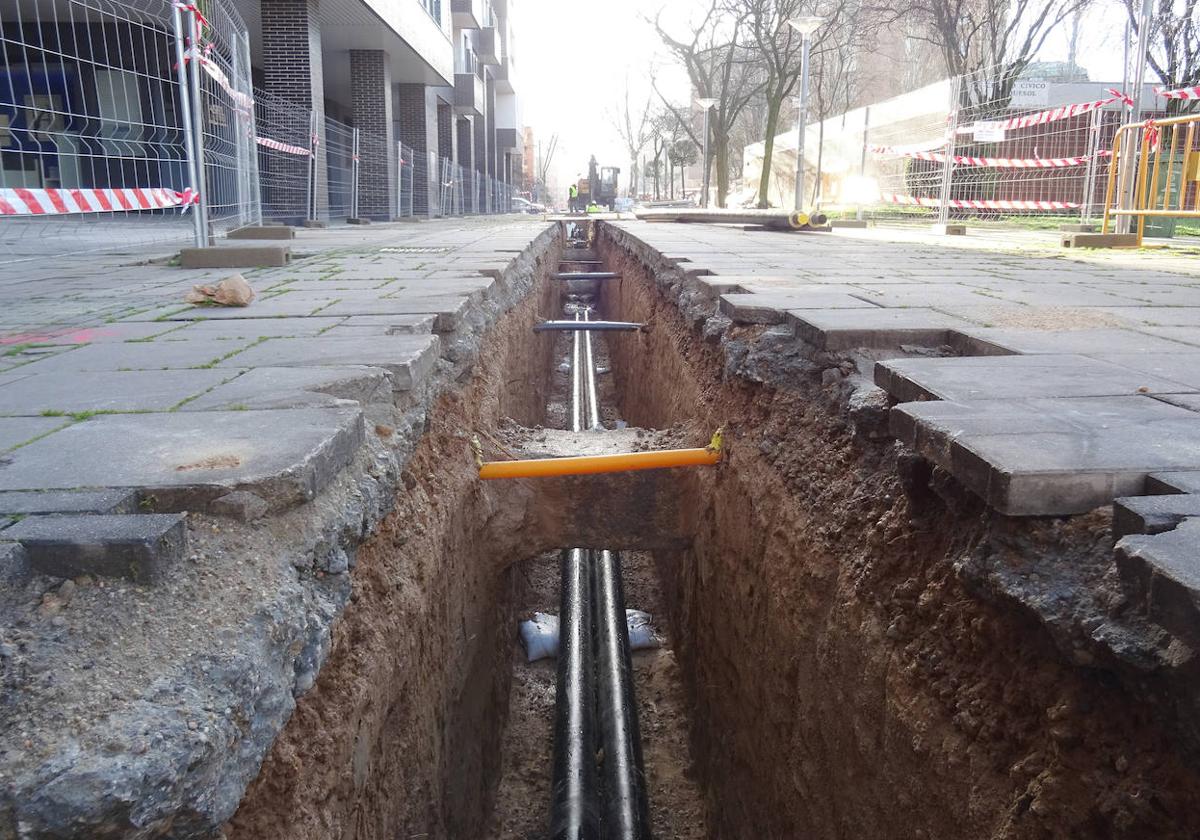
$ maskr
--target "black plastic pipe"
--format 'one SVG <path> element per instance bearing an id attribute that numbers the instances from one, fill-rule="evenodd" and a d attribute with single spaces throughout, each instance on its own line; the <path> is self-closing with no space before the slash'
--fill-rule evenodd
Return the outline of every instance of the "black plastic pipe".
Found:
<path id="1" fill-rule="evenodd" d="M 619 279 L 621 275 L 614 272 L 598 271 L 583 271 L 579 272 L 560 272 L 555 274 L 555 279 L 568 280 L 611 279 Z"/>
<path id="2" fill-rule="evenodd" d="M 592 639 L 593 609 L 591 566 L 588 553 L 581 548 L 563 551 L 561 559 L 559 649 L 558 653 L 550 836 L 552 840 L 601 840 L 599 794 L 596 764 L 596 734 L 594 678 L 594 655 Z"/>
<path id="3" fill-rule="evenodd" d="M 633 322 L 603 321 L 576 321 L 554 320 L 540 323 L 533 327 L 534 331 L 636 331 L 644 328 L 646 324 Z"/>
<path id="4" fill-rule="evenodd" d="M 639 727 L 633 687 L 633 675 L 619 553 L 605 550 L 596 553 L 593 564 L 595 585 L 597 695 L 599 739 L 602 752 L 601 777 L 604 791 L 603 822 L 605 840 L 649 840 L 651 832 Z"/>

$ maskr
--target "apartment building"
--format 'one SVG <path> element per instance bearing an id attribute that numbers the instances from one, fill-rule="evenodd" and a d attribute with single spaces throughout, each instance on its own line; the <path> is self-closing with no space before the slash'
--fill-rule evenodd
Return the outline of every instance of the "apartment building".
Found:
<path id="1" fill-rule="evenodd" d="M 319 134 L 328 115 L 351 125 L 374 140 L 359 151 L 362 188 L 359 199 L 359 216 L 381 220 L 396 216 L 397 166 L 413 165 L 392 153 L 398 141 L 411 149 L 416 163 L 412 203 L 417 216 L 439 213 L 438 192 L 445 177 L 444 160 L 466 171 L 513 184 L 520 168 L 517 131 L 519 115 L 514 78 L 512 0 L 234 0 L 250 31 L 252 69 L 255 85 L 271 95 L 315 112 Z M 315 202 L 328 201 L 330 185 L 320 165 L 315 178 Z M 467 189 L 466 210 L 482 210 L 486 196 Z"/>

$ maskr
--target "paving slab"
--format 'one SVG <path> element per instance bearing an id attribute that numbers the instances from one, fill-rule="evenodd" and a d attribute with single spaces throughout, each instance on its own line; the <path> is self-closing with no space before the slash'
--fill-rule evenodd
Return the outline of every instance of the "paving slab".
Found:
<path id="1" fill-rule="evenodd" d="M 349 328 L 354 327 L 383 327 L 395 334 L 427 334 L 433 332 L 437 316 L 433 314 L 399 314 L 347 316 L 338 326 Z"/>
<path id="2" fill-rule="evenodd" d="M 1173 352 L 1112 353 L 1096 354 L 1095 358 L 1106 361 L 1149 375 L 1177 382 L 1192 390 L 1200 388 L 1200 351 L 1188 352 L 1189 348 L 1182 348 Z"/>
<path id="3" fill-rule="evenodd" d="M 889 309 L 872 306 L 860 309 L 788 310 L 786 322 L 794 325 L 798 337 L 819 349 L 828 350 L 840 350 L 858 348 L 888 348 L 906 344 L 939 345 L 950 343 L 950 331 L 968 326 L 970 322 L 930 309 L 917 308 L 903 309 Z"/>
<path id="4" fill-rule="evenodd" d="M 1127 536 L 1116 544 L 1114 555 L 1122 578 L 1131 590 L 1133 605 L 1142 611 L 1152 620 L 1193 646 L 1200 641 L 1200 518 L 1185 519 L 1173 529 L 1158 534 Z"/>
<path id="5" fill-rule="evenodd" d="M 358 316 L 381 315 L 416 315 L 431 314 L 435 316 L 435 332 L 450 332 L 458 328 L 470 307 L 470 299 L 459 295 L 441 296 L 392 298 L 383 298 L 371 301 L 336 301 L 321 310 L 321 314 L 329 316 L 343 315 Z"/>
<path id="6" fill-rule="evenodd" d="M 60 371 L 25 377 L 16 382 L 0 387 L 0 415 L 34 416 L 51 413 L 165 411 L 205 392 L 233 376 L 235 372 L 227 368 L 200 370 L 90 371 Z"/>
<path id="7" fill-rule="evenodd" d="M 1152 494 L 1182 493 L 1187 494 L 1200 494 L 1200 471 L 1173 471 L 1153 473 L 1147 477 L 1146 486 L 1146 492 Z"/>
<path id="8" fill-rule="evenodd" d="M 1000 512 L 1011 515 L 1061 515 L 1085 512 L 1120 497 L 1143 494 L 1148 474 L 1176 470 L 1200 470 L 1200 415 L 1145 396 L 1048 399 L 1024 399 L 971 403 L 936 401 L 905 403 L 892 408 L 889 425 L 894 436 L 948 471 Z"/>
<path id="9" fill-rule="evenodd" d="M 142 584 L 153 584 L 167 575 L 172 565 L 181 561 L 187 547 L 186 515 L 180 513 L 170 514 L 115 515 L 62 515 L 29 517 L 0 532 L 2 539 L 17 542 L 24 548 L 30 566 L 39 573 L 58 577 L 71 578 L 84 574 L 126 578 Z"/>
<path id="10" fill-rule="evenodd" d="M 422 384 L 434 368 L 440 352 L 440 339 L 434 335 L 396 335 L 392 336 L 291 338 L 269 339 L 218 365 L 218 369 L 225 367 L 328 367 L 365 366 L 383 368 L 391 374 L 394 388 L 399 391 L 411 390 Z"/>
<path id="11" fill-rule="evenodd" d="M 875 305 L 845 293 L 818 291 L 803 291 L 798 289 L 794 291 L 767 293 L 743 293 L 721 294 L 719 309 L 736 323 L 763 324 L 782 324 L 787 311 L 804 309 L 871 308 Z"/>
<path id="12" fill-rule="evenodd" d="M 1144 353 L 1186 351 L 1186 346 L 1165 337 L 1159 337 L 1131 329 L 1109 328 L 1070 330 L 1027 329 L 972 327 L 963 330 L 964 340 L 961 345 L 965 355 L 976 355 L 985 349 L 991 351 L 1001 350 L 1016 354 L 1074 354 L 1094 356 L 1107 353 Z"/>
<path id="13" fill-rule="evenodd" d="M 0 493 L 0 514 L 20 516 L 56 514 L 126 514 L 138 512 L 138 500 L 136 492 L 126 489 L 107 490 L 57 491 L 12 491 Z"/>
<path id="14" fill-rule="evenodd" d="M 39 437 L 53 432 L 69 424 L 69 419 L 60 417 L 21 416 L 23 417 L 0 417 L 0 451 L 6 451 Z"/>
<path id="15" fill-rule="evenodd" d="M 1114 541 L 1132 534 L 1156 534 L 1171 530 L 1189 517 L 1200 517 L 1200 494 L 1172 494 L 1125 497 L 1114 500 L 1112 529 Z"/>
<path id="16" fill-rule="evenodd" d="M 312 316 L 314 317 L 254 318 L 191 321 L 182 324 L 174 322 L 168 325 L 172 330 L 157 337 L 155 343 L 162 341 L 192 341 L 202 339 L 228 340 L 239 339 L 253 340 L 264 337 L 299 337 L 316 335 L 343 322 L 345 318 Z"/>
<path id="17" fill-rule="evenodd" d="M 119 342 L 141 340 L 162 334 L 174 328 L 172 324 L 131 322 L 127 323 L 118 322 L 100 326 L 82 327 L 58 327 L 9 334 L 0 339 L 0 347 L 8 347 L 24 344 L 75 345 L 80 344 Z"/>
<path id="18" fill-rule="evenodd" d="M 209 366 L 251 345 L 252 339 L 220 340 L 213 338 L 199 338 L 195 340 L 188 340 L 98 344 L 80 347 L 24 366 L 20 372 L 37 375 L 70 371 L 99 371 L 187 369 Z"/>
<path id="19" fill-rule="evenodd" d="M 346 399 L 365 404 L 393 401 L 391 374 L 382 368 L 362 366 L 328 367 L 255 367 L 183 406 L 188 411 L 289 408 L 335 406 Z"/>
<path id="20" fill-rule="evenodd" d="M 156 511 L 196 510 L 234 490 L 247 490 L 267 500 L 273 510 L 281 510 L 309 500 L 346 466 L 365 438 L 361 410 L 344 407 L 335 408 L 152 414 L 104 415 L 80 422 L 12 452 L 0 467 L 0 490 L 59 490 L 113 487 L 138 489 L 144 499 L 152 496 Z"/>
<path id="21" fill-rule="evenodd" d="M 1002 400 L 1025 397 L 1092 397 L 1181 392 L 1196 389 L 1172 380 L 1143 373 L 1118 364 L 1082 356 L 1041 354 L 1000 356 L 894 359 L 876 362 L 873 381 L 898 401 L 935 400 L 971 401 Z"/>

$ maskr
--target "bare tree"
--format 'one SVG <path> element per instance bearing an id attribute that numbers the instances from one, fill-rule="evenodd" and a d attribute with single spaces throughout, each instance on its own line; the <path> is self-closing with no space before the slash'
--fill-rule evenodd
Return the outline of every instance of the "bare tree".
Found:
<path id="1" fill-rule="evenodd" d="M 661 39 L 675 58 L 684 66 L 696 97 L 717 100 L 709 120 L 710 148 L 716 167 L 717 205 L 724 207 L 728 201 L 730 134 L 740 115 L 759 88 L 757 75 L 743 45 L 745 12 L 730 6 L 727 0 L 708 0 L 699 22 L 690 26 L 691 34 L 677 38 L 667 32 L 661 22 L 661 15 L 652 22 Z M 680 124 L 696 147 L 704 147 L 703 131 L 681 113 Z M 665 106 L 680 113 L 655 87 Z"/>
<path id="2" fill-rule="evenodd" d="M 1148 64 L 1167 89 L 1200 84 L 1200 2 L 1196 0 L 1160 0 L 1151 19 Z M 1139 32 L 1141 0 L 1123 0 L 1134 34 Z M 1192 104 L 1185 100 L 1170 100 L 1169 104 L 1180 110 Z"/>
<path id="3" fill-rule="evenodd" d="M 637 106 L 632 103 L 628 77 L 625 84 L 624 99 L 621 109 L 610 118 L 615 124 L 619 135 L 626 146 L 630 161 L 628 196 L 636 197 L 640 162 L 640 155 L 653 135 L 654 125 L 652 119 L 654 97 L 649 96 L 643 105 Z"/>
<path id="4" fill-rule="evenodd" d="M 935 45 L 940 51 L 949 75 L 966 77 L 966 83 L 961 94 L 963 106 L 989 102 L 996 108 L 1007 108 L 1015 81 L 1040 51 L 1048 36 L 1069 18 L 1089 5 L 1092 0 L 902 0 L 892 8 L 893 19 L 912 23 L 912 36 Z"/>

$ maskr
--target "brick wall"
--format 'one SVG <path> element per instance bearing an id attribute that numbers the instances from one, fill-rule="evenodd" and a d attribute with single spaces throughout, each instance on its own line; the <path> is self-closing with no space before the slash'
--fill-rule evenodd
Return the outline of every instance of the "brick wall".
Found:
<path id="1" fill-rule="evenodd" d="M 396 205 L 396 163 L 390 59 L 386 52 L 379 50 L 350 50 L 352 100 L 354 124 L 360 131 L 359 166 L 359 216 L 387 221 L 393 217 Z"/>
<path id="2" fill-rule="evenodd" d="M 302 108 L 316 110 L 317 133 L 323 148 L 325 119 L 320 22 L 317 0 L 261 0 L 263 86 L 266 91 Z M 314 200 L 317 218 L 328 218 L 328 185 L 327 168 L 324 155 L 318 154 L 314 166 Z M 295 167 L 295 172 L 288 172 L 282 181 L 304 180 L 308 178 L 308 160 L 296 155 L 294 160 L 282 165 Z"/>
<path id="3" fill-rule="evenodd" d="M 420 83 L 406 83 L 397 85 L 395 116 L 396 133 L 401 141 L 415 150 L 413 201 L 414 215 L 429 215 L 437 210 L 438 195 L 436 188 L 438 177 L 436 159 L 438 139 L 436 109 L 436 99 L 431 88 Z"/>

